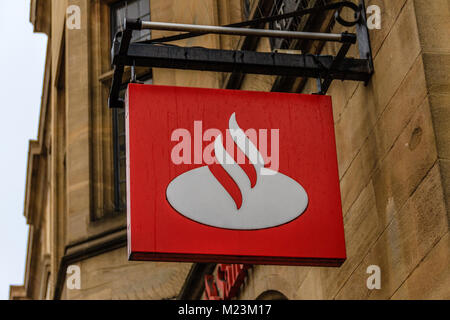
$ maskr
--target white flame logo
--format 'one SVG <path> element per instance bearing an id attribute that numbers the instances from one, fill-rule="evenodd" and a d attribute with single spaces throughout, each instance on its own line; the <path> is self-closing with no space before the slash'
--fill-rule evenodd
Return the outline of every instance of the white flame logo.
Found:
<path id="1" fill-rule="evenodd" d="M 233 158 L 223 146 L 222 135 L 218 135 L 214 142 L 215 157 L 225 171 L 228 182 L 223 180 L 208 166 L 201 167 L 187 172 L 175 178 L 168 186 L 166 192 L 167 200 L 176 211 L 188 218 L 200 223 L 215 227 L 240 230 L 254 230 L 275 227 L 289 222 L 297 218 L 305 211 L 308 204 L 308 195 L 301 185 L 289 177 L 278 172 L 265 168 L 264 159 L 256 147 L 237 124 L 234 112 L 229 119 L 229 130 L 234 142 L 250 161 L 256 172 L 256 181 L 247 175 L 240 165 L 235 162 Z"/>

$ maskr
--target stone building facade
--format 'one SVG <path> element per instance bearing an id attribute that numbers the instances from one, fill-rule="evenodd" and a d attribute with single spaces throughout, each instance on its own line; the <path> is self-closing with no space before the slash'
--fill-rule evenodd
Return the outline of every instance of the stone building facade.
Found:
<path id="1" fill-rule="evenodd" d="M 327 94 L 332 95 L 347 253 L 347 261 L 339 268 L 252 265 L 236 299 L 266 299 L 450 299 L 450 238 L 449 233 L 450 183 L 450 3 L 446 0 L 367 0 L 366 5 L 377 5 L 381 10 L 381 29 L 370 30 L 375 72 L 369 84 L 334 81 Z M 127 261 L 126 234 L 126 214 L 121 201 L 123 196 L 121 170 L 123 164 L 120 128 L 123 115 L 107 108 L 107 99 L 112 77 L 110 50 L 113 33 L 118 30 L 122 15 L 136 15 L 155 21 L 217 25 L 223 25 L 269 14 L 293 3 L 311 6 L 330 1 L 277 1 L 269 0 L 137 0 L 122 1 L 103 0 L 31 0 L 30 19 L 35 31 L 48 34 L 48 41 L 38 138 L 29 145 L 24 214 L 30 227 L 24 285 L 11 287 L 10 299 L 200 299 L 204 292 L 204 275 L 217 272 L 217 265 L 201 264 Z M 145 82 L 165 85 L 311 93 L 317 91 L 315 81 L 267 76 L 157 69 L 139 69 L 138 74 Z M 305 50 L 312 53 L 335 54 L 338 47 L 333 44 L 280 43 L 263 39 L 208 35 L 177 42 L 181 45 L 228 49 L 270 51 L 275 48 Z M 345 28 L 333 23 L 330 13 L 297 22 L 297 29 L 341 32 Z M 378 265 L 381 271 L 381 290 L 368 290 L 366 283 L 369 265 Z M 67 268 L 74 265 L 80 268 L 81 289 L 69 289 Z M 72 4 L 79 8 L 80 25 L 69 29 L 67 22 L 77 12 L 67 10 Z M 160 36 L 163 32 L 136 35 L 141 39 Z M 350 51 L 356 56 L 357 47 Z M 127 68 L 125 76 L 131 77 Z"/>

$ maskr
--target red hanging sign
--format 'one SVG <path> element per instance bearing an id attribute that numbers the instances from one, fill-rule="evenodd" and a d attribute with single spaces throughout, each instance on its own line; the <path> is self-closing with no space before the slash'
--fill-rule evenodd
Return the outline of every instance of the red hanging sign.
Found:
<path id="1" fill-rule="evenodd" d="M 345 247 L 331 101 L 328 96 L 205 89 L 129 84 L 126 103 L 128 236 L 129 256 L 131 260 L 208 262 L 259 264 L 314 265 L 340 266 L 345 259 Z"/>

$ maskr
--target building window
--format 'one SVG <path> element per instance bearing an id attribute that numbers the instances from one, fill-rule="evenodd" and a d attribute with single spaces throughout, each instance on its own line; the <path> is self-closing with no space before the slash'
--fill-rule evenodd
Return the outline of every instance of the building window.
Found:
<path id="1" fill-rule="evenodd" d="M 111 30 L 112 38 L 118 31 L 123 31 L 125 18 L 134 19 L 140 19 L 144 21 L 150 21 L 150 0 L 129 0 L 127 1 L 121 1 L 115 4 L 111 8 Z M 138 41 L 149 40 L 151 35 L 149 30 L 143 30 L 139 31 L 134 31 L 133 34 L 132 41 Z"/>
<path id="2" fill-rule="evenodd" d="M 242 0 L 242 11 L 244 20 L 248 20 L 250 19 L 251 9 L 251 0 Z"/>
<path id="3" fill-rule="evenodd" d="M 123 211 L 126 207 L 126 149 L 125 142 L 125 109 L 113 109 L 112 115 L 113 119 L 113 139 L 114 173 L 114 204 L 117 211 Z M 150 0 L 129 0 L 127 1 L 121 1 L 111 6 L 111 34 L 112 36 L 111 43 L 116 33 L 123 30 L 123 23 L 125 18 L 136 19 L 140 19 L 144 21 L 150 21 Z M 132 42 L 148 40 L 151 38 L 150 30 L 144 30 L 140 31 L 133 31 Z M 152 83 L 152 74 L 150 68 L 145 70 L 139 70 L 137 79 L 142 82 L 148 84 Z M 120 93 L 122 99 L 124 97 L 127 84 L 124 84 Z"/>
<path id="4" fill-rule="evenodd" d="M 279 15 L 287 13 L 298 10 L 313 8 L 313 7 L 326 5 L 332 1 L 328 0 L 274 0 L 271 15 Z M 310 16 L 306 15 L 308 16 L 298 17 L 282 20 L 271 23 L 271 29 L 279 30 L 296 31 L 300 31 L 304 30 L 306 26 L 305 21 Z M 287 39 L 275 38 L 270 39 L 272 49 L 290 49 L 293 40 Z"/>

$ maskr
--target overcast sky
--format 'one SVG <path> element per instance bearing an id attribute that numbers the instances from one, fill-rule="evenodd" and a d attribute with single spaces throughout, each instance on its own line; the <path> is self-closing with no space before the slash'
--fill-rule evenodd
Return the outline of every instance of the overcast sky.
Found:
<path id="1" fill-rule="evenodd" d="M 0 104 L 1 108 L 0 121 L 0 137 L 1 141 L 0 160 L 0 299 L 9 299 L 9 284 L 23 284 L 28 228 L 23 213 L 24 194 L 28 145 L 29 139 L 37 139 L 38 124 L 47 39 L 46 35 L 33 33 L 33 29 L 29 20 L 30 0 L 16 0 L 12 1 L 0 0 Z"/>

